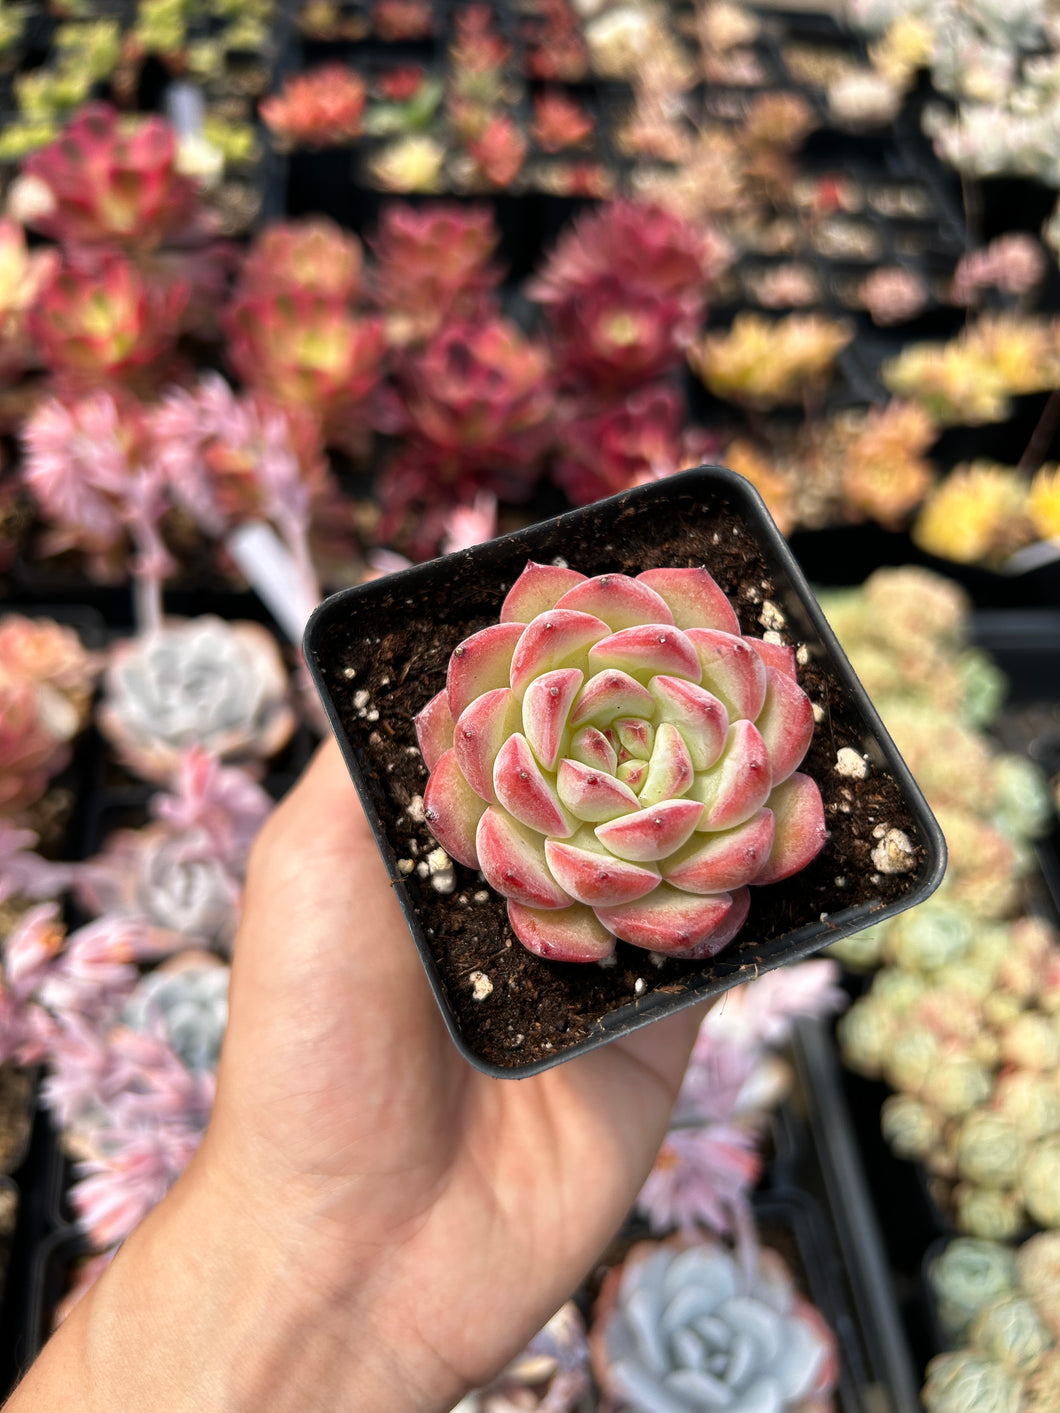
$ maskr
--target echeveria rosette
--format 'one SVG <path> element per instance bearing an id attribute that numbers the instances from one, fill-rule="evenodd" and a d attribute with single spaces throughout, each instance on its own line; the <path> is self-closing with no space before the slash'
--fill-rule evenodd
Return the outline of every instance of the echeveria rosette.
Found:
<path id="1" fill-rule="evenodd" d="M 607 1272 L 595 1308 L 589 1343 L 593 1367 L 606 1396 L 606 1407 L 629 1413 L 697 1413 L 706 1409 L 739 1413 L 824 1413 L 839 1372 L 835 1338 L 818 1311 L 796 1294 L 791 1273 L 777 1254 L 765 1248 L 755 1252 L 752 1271 L 718 1242 L 637 1242 L 621 1265 Z"/>
<path id="2" fill-rule="evenodd" d="M 446 685 L 416 718 L 418 741 L 430 774 L 424 797 L 425 818 L 439 843 L 460 863 L 479 869 L 507 902 L 512 930 L 527 949 L 551 960 L 589 962 L 609 957 L 617 938 L 669 956 L 705 960 L 733 940 L 749 914 L 749 885 L 780 882 L 815 857 L 827 836 L 817 783 L 797 770 L 813 737 L 813 708 L 797 681 L 792 649 L 741 634 L 737 613 L 704 568 L 661 568 L 589 578 L 576 570 L 530 562 L 505 598 L 498 622 L 468 637 L 450 656 Z"/>

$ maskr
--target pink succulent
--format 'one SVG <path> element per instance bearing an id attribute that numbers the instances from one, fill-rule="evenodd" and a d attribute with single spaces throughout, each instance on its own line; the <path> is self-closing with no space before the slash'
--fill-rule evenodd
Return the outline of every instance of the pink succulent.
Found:
<path id="1" fill-rule="evenodd" d="M 265 292 L 250 290 L 237 297 L 226 313 L 225 323 L 229 338 L 228 356 L 235 373 L 248 385 L 281 404 L 307 410 L 326 420 L 354 414 L 380 381 L 385 342 L 382 320 L 355 317 L 341 302 L 303 290 Z"/>
<path id="2" fill-rule="evenodd" d="M 39 988 L 40 1001 L 56 1016 L 79 1015 L 90 1021 L 98 1021 L 112 1014 L 115 1007 L 128 995 L 138 978 L 136 963 L 156 958 L 167 950 L 170 939 L 162 937 L 141 918 L 107 915 L 87 924 L 68 936 L 61 955 Z"/>
<path id="3" fill-rule="evenodd" d="M 332 63 L 294 75 L 287 80 L 282 90 L 262 101 L 259 107 L 260 116 L 271 132 L 289 146 L 324 147 L 347 143 L 360 136 L 366 100 L 366 88 L 363 80 L 356 72 L 339 63 Z"/>
<path id="4" fill-rule="evenodd" d="M 221 536 L 233 523 L 264 517 L 282 526 L 293 521 L 307 527 L 312 504 L 325 493 L 328 481 L 319 421 L 311 411 L 294 407 L 280 407 L 254 392 L 237 395 L 218 373 L 204 373 L 193 390 L 173 389 L 152 412 L 149 423 L 157 460 L 176 500 L 186 509 L 207 533 Z"/>
<path id="5" fill-rule="evenodd" d="M 172 126 L 161 117 L 130 118 L 104 103 L 94 103 L 80 110 L 55 140 L 26 159 L 23 172 L 47 188 L 49 200 L 33 226 L 67 245 L 113 244 L 130 251 L 151 251 L 188 226 L 198 199 L 198 187 L 178 170 L 176 133 Z"/>
<path id="6" fill-rule="evenodd" d="M 111 1157 L 78 1163 L 77 1178 L 68 1195 L 80 1222 L 94 1248 L 104 1249 L 128 1236 L 160 1201 L 191 1160 L 201 1141 L 202 1133 L 154 1129 L 146 1129 L 132 1134 Z"/>
<path id="7" fill-rule="evenodd" d="M 182 283 L 153 280 L 123 256 L 106 255 L 90 266 L 66 264 L 52 277 L 29 314 L 30 331 L 49 370 L 62 375 L 73 384 L 91 386 L 122 379 L 159 361 L 174 345 L 190 291 Z"/>
<path id="8" fill-rule="evenodd" d="M 167 784 L 179 769 L 185 752 L 196 743 L 227 762 L 260 763 L 285 746 L 295 725 L 286 670 L 275 640 L 265 628 L 252 622 L 232 622 L 206 615 L 188 621 L 171 621 L 154 633 L 120 643 L 113 649 L 104 680 L 104 700 L 98 715 L 99 728 L 124 763 L 143 778 Z"/>
<path id="9" fill-rule="evenodd" d="M 912 319 L 921 313 L 927 303 L 928 291 L 918 275 L 900 266 L 881 266 L 874 270 L 858 287 L 858 298 L 877 326 L 886 327 Z"/>
<path id="10" fill-rule="evenodd" d="M 39 837 L 31 830 L 17 828 L 0 815 L 0 906 L 14 898 L 39 900 L 56 898 L 69 885 L 72 866 L 52 863 L 33 851 Z"/>
<path id="11" fill-rule="evenodd" d="M 497 534 L 497 498 L 488 492 L 480 491 L 471 505 L 457 505 L 446 514 L 445 531 L 442 541 L 442 553 L 455 553 L 491 539 Z"/>
<path id="12" fill-rule="evenodd" d="M 344 303 L 353 299 L 361 279 L 363 257 L 360 243 L 356 237 L 323 217 L 273 222 L 259 234 L 246 257 L 241 273 L 241 285 L 244 290 L 259 289 L 266 294 L 291 290 L 300 290 Z"/>
<path id="13" fill-rule="evenodd" d="M 20 917 L 3 944 L 3 975 L 6 988 L 17 1001 L 25 1001 L 38 990 L 52 969 L 52 965 L 64 947 L 65 929 L 59 917 L 59 906 L 53 902 L 45 902 L 29 910 Z"/>
<path id="14" fill-rule="evenodd" d="M 704 1227 L 723 1236 L 739 1227 L 739 1216 L 760 1176 L 764 1162 L 755 1136 L 746 1129 L 732 1124 L 712 1123 L 702 1126 L 672 1128 L 663 1142 L 651 1173 L 637 1198 L 637 1208 L 647 1216 L 652 1230 L 660 1234 L 674 1229 L 691 1238 L 700 1235 Z"/>
<path id="15" fill-rule="evenodd" d="M 394 428 L 456 465 L 487 467 L 498 475 L 494 483 L 500 494 L 529 494 L 530 482 L 524 474 L 510 483 L 503 475 L 511 468 L 521 472 L 535 464 L 551 436 L 549 421 L 553 408 L 546 351 L 525 338 L 514 325 L 500 318 L 477 324 L 451 323 L 403 367 L 403 400 L 394 411 Z"/>
<path id="16" fill-rule="evenodd" d="M 372 248 L 375 259 L 373 275 L 376 296 L 387 317 L 388 332 L 394 342 L 407 343 L 428 338 L 449 321 L 473 317 L 483 310 L 501 275 L 494 259 L 499 237 L 491 207 L 441 203 L 422 208 L 395 202 L 384 206 Z"/>
<path id="17" fill-rule="evenodd" d="M 1028 234 L 1016 232 L 998 237 L 986 247 L 969 252 L 961 258 L 955 271 L 951 294 L 955 303 L 965 305 L 975 304 L 984 289 L 991 287 L 1016 298 L 1028 295 L 1042 282 L 1047 268 L 1045 254 L 1039 242 Z"/>
<path id="18" fill-rule="evenodd" d="M 271 796 L 243 769 L 223 765 L 218 757 L 198 745 L 194 745 L 181 757 L 175 777 L 173 794 L 161 792 L 152 797 L 150 808 L 152 813 L 176 831 L 203 830 L 209 837 L 216 857 L 237 873 L 244 873 L 253 840 L 274 806 Z"/>
<path id="19" fill-rule="evenodd" d="M 797 769 L 813 737 L 813 708 L 797 681 L 791 651 L 742 636 L 735 611 L 706 569 L 650 569 L 633 578 L 618 573 L 588 578 L 574 570 L 530 563 L 505 597 L 499 622 L 469 637 L 451 655 L 446 684 L 416 718 L 418 739 L 430 776 L 424 795 L 425 816 L 437 840 L 456 861 L 480 871 L 507 900 L 511 929 L 529 950 L 558 961 L 597 961 L 611 954 L 617 938 L 652 951 L 697 960 L 712 956 L 736 937 L 750 911 L 750 887 L 787 879 L 815 857 L 827 837 L 819 788 Z"/>
<path id="20" fill-rule="evenodd" d="M 729 263 L 729 248 L 711 230 L 698 227 L 660 206 L 618 200 L 582 217 L 562 235 L 544 268 L 531 287 L 531 296 L 551 309 L 578 298 L 601 278 L 612 277 L 624 288 L 677 298 L 691 317 L 700 318 L 709 286 Z"/>
<path id="21" fill-rule="evenodd" d="M 24 461 L 21 475 L 43 514 L 53 526 L 47 545 L 52 552 L 78 547 L 104 563 L 123 552 L 127 534 L 138 550 L 133 572 L 158 583 L 173 567 L 160 535 L 159 523 L 167 507 L 164 476 L 156 458 L 143 406 L 130 395 L 98 391 L 79 398 L 53 399 L 40 403 L 23 428 Z"/>

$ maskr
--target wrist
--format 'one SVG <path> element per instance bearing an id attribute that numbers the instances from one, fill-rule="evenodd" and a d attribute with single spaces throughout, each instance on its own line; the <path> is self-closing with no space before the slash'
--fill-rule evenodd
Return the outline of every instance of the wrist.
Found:
<path id="1" fill-rule="evenodd" d="M 10 1413 L 53 1406 L 76 1406 L 85 1413 L 147 1408 L 164 1413 L 340 1413 L 446 1413 L 465 1392 L 451 1371 L 396 1323 L 381 1276 L 368 1270 L 340 1272 L 315 1241 L 281 1219 L 272 1231 L 242 1202 L 222 1191 L 206 1164 L 194 1165 L 124 1245 L 104 1277 L 75 1308 L 11 1402 Z"/>

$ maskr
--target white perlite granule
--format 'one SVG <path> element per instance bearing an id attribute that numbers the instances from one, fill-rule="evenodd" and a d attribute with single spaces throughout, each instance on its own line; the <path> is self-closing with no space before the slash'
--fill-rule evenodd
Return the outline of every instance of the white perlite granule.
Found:
<path id="1" fill-rule="evenodd" d="M 480 971 L 472 971 L 468 977 L 471 984 L 473 1000 L 480 1002 L 488 998 L 493 992 L 493 984 L 488 976 Z"/>
<path id="2" fill-rule="evenodd" d="M 892 875 L 910 872 L 916 865 L 916 851 L 908 836 L 901 830 L 880 825 L 873 832 L 873 837 L 880 841 L 872 852 L 871 856 L 872 864 L 881 874 Z"/>
<path id="3" fill-rule="evenodd" d="M 837 753 L 835 769 L 842 777 L 857 779 L 863 779 L 867 777 L 869 770 L 868 764 L 860 754 L 850 747 L 843 747 Z"/>

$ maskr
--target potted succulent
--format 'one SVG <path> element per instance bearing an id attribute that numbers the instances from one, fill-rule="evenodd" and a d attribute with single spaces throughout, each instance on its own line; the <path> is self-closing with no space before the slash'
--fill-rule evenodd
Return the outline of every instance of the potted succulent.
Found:
<path id="1" fill-rule="evenodd" d="M 478 547 L 332 596 L 306 628 L 306 654 L 451 1032 L 467 1059 L 499 1077 L 531 1074 L 821 946 L 918 901 L 938 886 L 945 857 L 941 834 L 841 652 L 785 543 L 750 485 L 730 470 L 705 468 L 646 485 Z M 727 661 L 715 697 L 701 688 L 691 640 Z M 502 685 L 510 676 L 512 692 L 537 703 L 539 720 L 522 734 Z M 558 600 L 577 586 L 582 611 L 562 605 L 575 637 L 548 637 Z M 692 567 L 710 587 L 671 591 L 669 569 Z M 731 845 L 743 862 L 733 869 L 693 834 L 703 822 L 723 852 Z M 598 714 L 580 689 L 579 651 L 592 689 L 608 686 Z M 455 750 L 454 717 L 462 740 L 481 746 L 476 759 Z M 780 880 L 813 859 L 790 883 Z"/>

